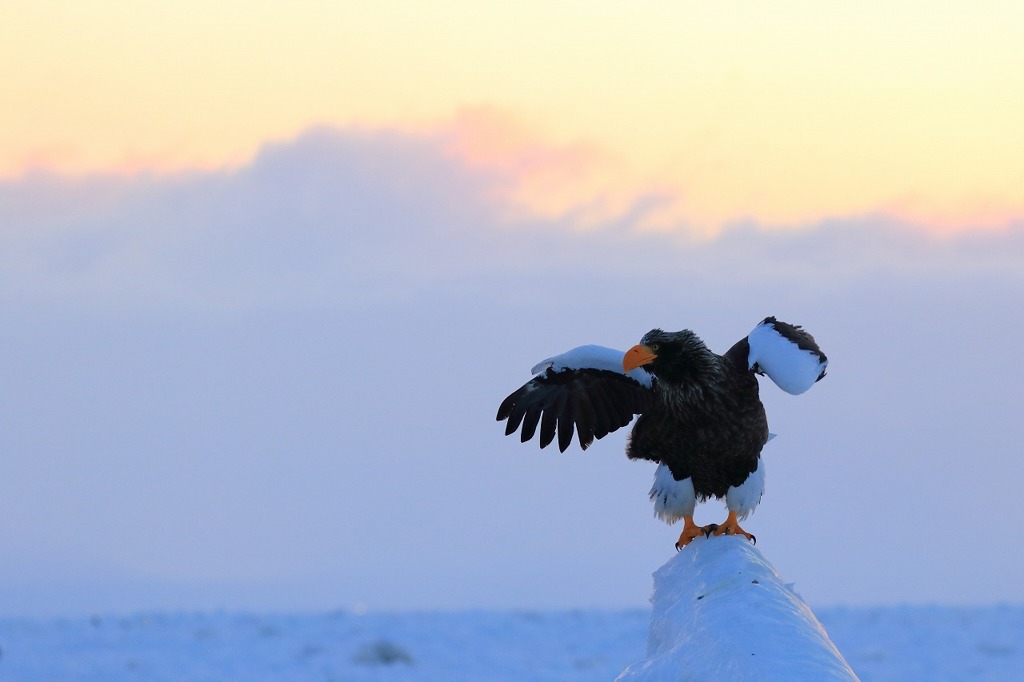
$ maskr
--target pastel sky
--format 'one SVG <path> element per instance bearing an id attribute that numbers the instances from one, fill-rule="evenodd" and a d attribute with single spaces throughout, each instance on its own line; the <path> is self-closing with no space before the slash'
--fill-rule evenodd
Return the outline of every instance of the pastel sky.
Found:
<path id="1" fill-rule="evenodd" d="M 42 167 L 68 173 L 158 171 L 234 166 L 251 158 L 263 142 L 292 138 L 313 124 L 457 132 L 454 151 L 482 164 L 511 168 L 519 175 L 514 198 L 519 207 L 548 217 L 588 205 L 587 217 L 600 222 L 640 195 L 655 193 L 664 199 L 642 222 L 653 228 L 695 227 L 707 231 L 741 219 L 768 226 L 802 225 L 828 218 L 881 213 L 937 230 L 1003 226 L 1024 216 L 1024 68 L 1024 7 L 1003 0 L 921 3 L 911 0 L 854 3 L 658 0 L 629 3 L 557 2 L 296 2 L 23 2 L 6 2 L 0 34 L 0 178 Z"/>
<path id="2" fill-rule="evenodd" d="M 632 2 L 399 3 L 137 2 L 5 2 L 0 22 L 0 614 L 56 615 L 161 609 L 510 608 L 645 607 L 654 570 L 673 554 L 678 531 L 653 518 L 647 496 L 654 467 L 626 460 L 621 430 L 586 451 L 549 452 L 505 436 L 493 413 L 538 360 L 585 343 L 627 348 L 653 327 L 694 330 L 716 351 L 726 350 L 768 314 L 807 327 L 830 356 L 829 376 L 803 396 L 761 388 L 775 438 L 765 452 L 767 493 L 748 526 L 769 558 L 812 604 L 1022 602 L 1024 557 L 1013 520 L 1024 518 L 1020 344 L 1024 328 L 1024 10 L 1016 3 Z M 700 507 L 700 523 L 720 522 L 720 503 Z"/>

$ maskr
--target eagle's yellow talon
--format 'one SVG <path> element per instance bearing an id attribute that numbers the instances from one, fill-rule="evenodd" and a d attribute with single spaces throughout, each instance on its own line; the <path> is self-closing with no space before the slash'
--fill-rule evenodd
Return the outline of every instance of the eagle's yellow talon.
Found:
<path id="1" fill-rule="evenodd" d="M 756 544 L 755 536 L 747 532 L 740 527 L 735 512 L 730 511 L 726 521 L 713 530 L 712 534 L 716 536 L 725 535 L 742 535 Z"/>
<path id="2" fill-rule="evenodd" d="M 679 551 L 697 537 L 705 535 L 705 530 L 701 527 L 696 525 L 691 517 L 684 517 L 684 527 L 675 546 L 676 550 Z"/>

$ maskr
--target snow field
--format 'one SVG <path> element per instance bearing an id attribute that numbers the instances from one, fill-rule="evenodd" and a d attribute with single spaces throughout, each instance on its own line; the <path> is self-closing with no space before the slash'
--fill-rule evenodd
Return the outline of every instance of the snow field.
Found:
<path id="1" fill-rule="evenodd" d="M 278 681 L 420 682 L 450 680 L 569 682 L 611 680 L 645 655 L 650 611 L 627 611 L 391 613 L 259 614 L 230 613 L 125 615 L 44 620 L 0 618 L 0 679 L 21 682 L 146 680 L 179 682 Z M 862 681 L 1016 681 L 1024 678 L 1024 606 L 960 607 L 900 607 L 815 609 L 815 614 Z"/>

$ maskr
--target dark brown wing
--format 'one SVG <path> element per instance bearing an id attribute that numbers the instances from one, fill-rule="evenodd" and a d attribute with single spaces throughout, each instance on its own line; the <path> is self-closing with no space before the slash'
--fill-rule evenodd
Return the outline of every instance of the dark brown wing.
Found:
<path id="1" fill-rule="evenodd" d="M 526 442 L 532 439 L 540 425 L 540 448 L 545 447 L 553 441 L 557 431 L 559 449 L 564 452 L 570 446 L 575 428 L 581 448 L 586 449 L 592 442 L 630 423 L 634 415 L 644 413 L 653 403 L 653 390 L 622 373 L 599 369 L 586 368 L 580 369 L 545 370 L 508 396 L 500 405 L 496 417 L 498 421 L 508 419 L 505 434 L 510 435 L 521 427 L 521 441 Z"/>

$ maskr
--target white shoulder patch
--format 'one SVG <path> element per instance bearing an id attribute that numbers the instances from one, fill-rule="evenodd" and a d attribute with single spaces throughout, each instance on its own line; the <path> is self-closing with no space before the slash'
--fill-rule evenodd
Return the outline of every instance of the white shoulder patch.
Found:
<path id="1" fill-rule="evenodd" d="M 747 336 L 750 348 L 747 367 L 752 368 L 756 365 L 758 369 L 769 376 L 777 386 L 788 393 L 796 395 L 805 392 L 821 377 L 827 366 L 827 361 L 814 351 L 801 349 L 797 343 L 787 338 L 776 329 L 771 322 L 762 322 Z"/>
<path id="2" fill-rule="evenodd" d="M 605 370 L 619 373 L 623 373 L 623 365 L 624 351 L 604 347 L 596 345 L 584 345 L 555 356 L 550 357 L 535 365 L 531 370 L 532 374 L 536 375 L 550 369 L 556 372 L 564 370 L 593 369 Z M 652 386 L 652 376 L 641 368 L 629 371 L 628 376 L 647 387 Z"/>

